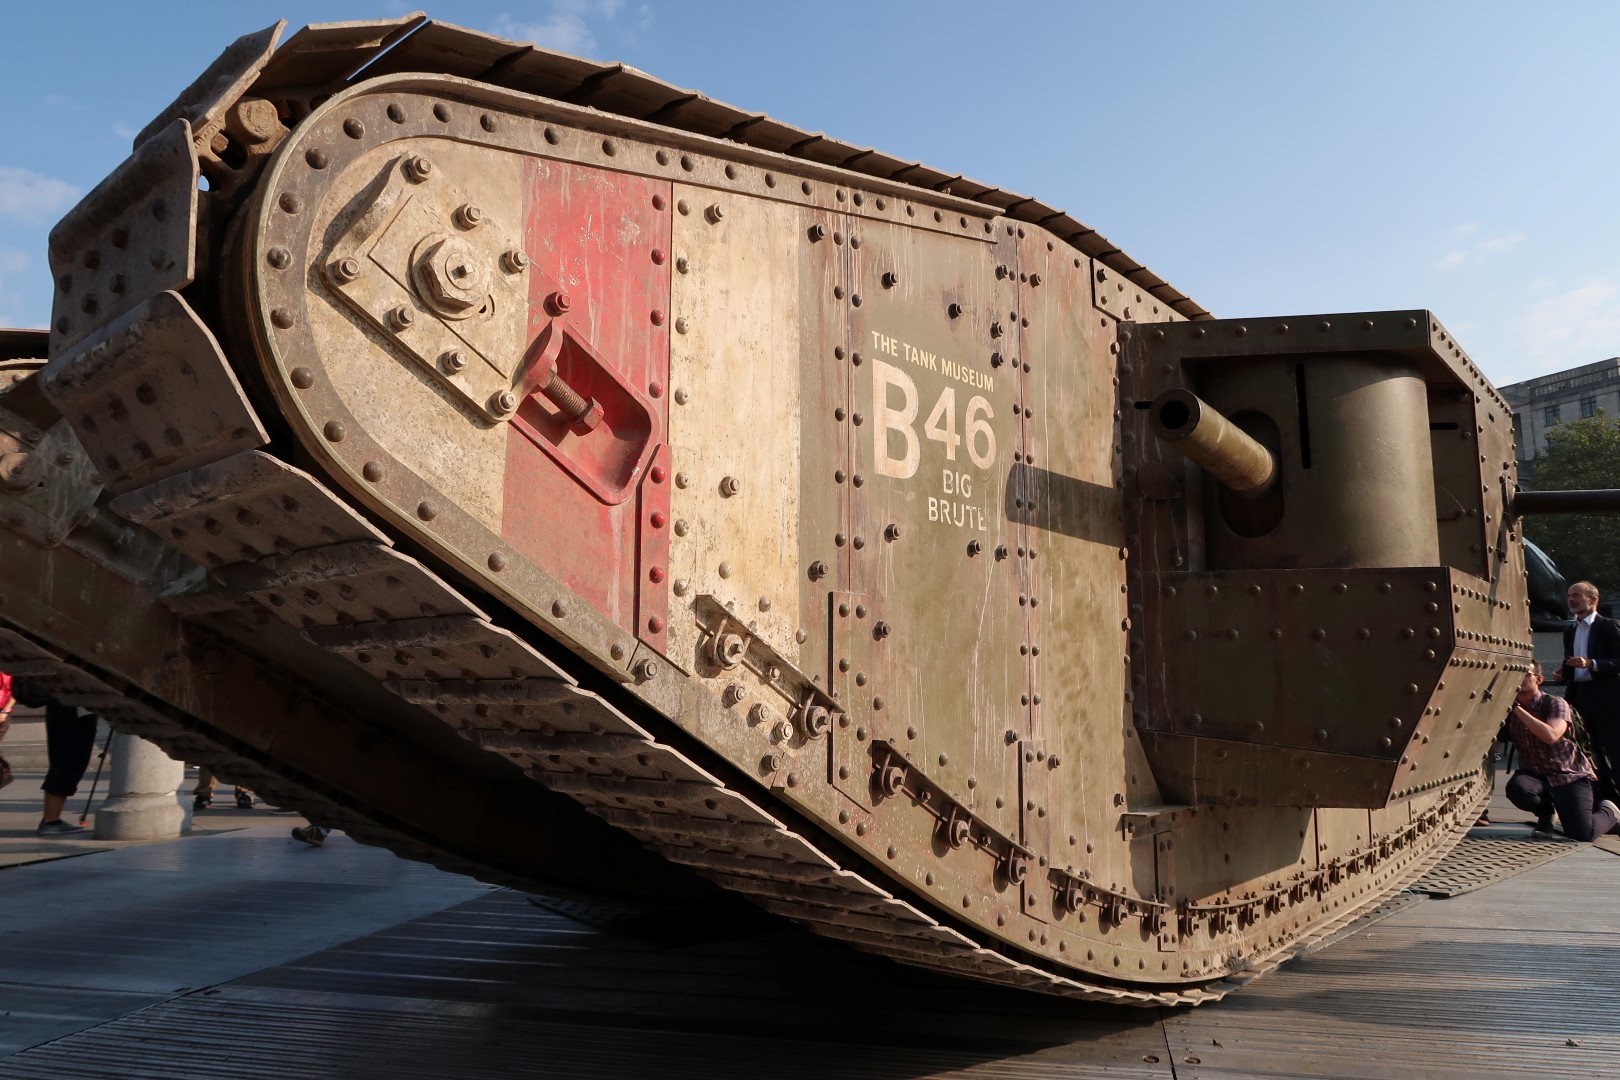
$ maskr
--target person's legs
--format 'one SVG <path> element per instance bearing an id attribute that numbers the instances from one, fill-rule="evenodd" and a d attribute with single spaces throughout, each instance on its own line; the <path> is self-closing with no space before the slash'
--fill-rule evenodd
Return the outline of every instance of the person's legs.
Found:
<path id="1" fill-rule="evenodd" d="M 1586 725 L 1592 747 L 1592 761 L 1598 773 L 1596 791 L 1604 798 L 1620 800 L 1620 776 L 1616 776 L 1616 769 L 1620 767 L 1620 718 L 1603 715 L 1595 718 Z"/>
<path id="2" fill-rule="evenodd" d="M 94 747 L 96 721 L 93 715 L 80 717 L 76 708 L 51 705 L 46 708 L 46 725 L 48 769 L 42 788 L 44 793 L 41 821 L 37 831 L 43 835 L 81 832 L 79 828 L 61 820 L 67 799 L 75 794 L 86 770 Z"/>
<path id="3" fill-rule="evenodd" d="M 216 783 L 216 778 L 210 765 L 198 765 L 198 774 L 196 784 L 192 792 L 195 804 L 202 808 L 211 803 Z"/>
<path id="4" fill-rule="evenodd" d="M 1539 823 L 1549 823 L 1554 807 L 1548 795 L 1547 785 L 1536 775 L 1521 771 L 1515 773 L 1509 780 L 1505 789 L 1505 793 L 1510 802 L 1519 809 L 1536 815 Z"/>
<path id="5" fill-rule="evenodd" d="M 46 794 L 45 820 L 50 821 L 60 817 L 65 800 L 75 794 L 87 768 L 94 745 L 96 722 L 93 716 L 79 717 L 75 708 L 54 706 L 47 707 L 46 723 L 48 769 L 42 788 Z"/>
<path id="6" fill-rule="evenodd" d="M 1570 783 L 1551 787 L 1550 794 L 1566 836 L 1575 840 L 1586 842 L 1611 831 L 1616 823 L 1614 814 L 1607 808 L 1594 809 L 1594 791 L 1590 781 L 1582 779 Z"/>

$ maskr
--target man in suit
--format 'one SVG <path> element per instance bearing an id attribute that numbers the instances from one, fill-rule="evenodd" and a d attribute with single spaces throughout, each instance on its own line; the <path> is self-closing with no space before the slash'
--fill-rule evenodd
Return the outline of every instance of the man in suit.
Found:
<path id="1" fill-rule="evenodd" d="M 1564 632 L 1565 660 L 1555 680 L 1567 686 L 1566 699 L 1580 713 L 1592 743 L 1598 776 L 1599 797 L 1613 798 L 1620 794 L 1616 770 L 1620 765 L 1620 624 L 1597 613 L 1599 591 L 1591 582 L 1580 581 L 1569 587 L 1567 601 L 1574 621 Z"/>

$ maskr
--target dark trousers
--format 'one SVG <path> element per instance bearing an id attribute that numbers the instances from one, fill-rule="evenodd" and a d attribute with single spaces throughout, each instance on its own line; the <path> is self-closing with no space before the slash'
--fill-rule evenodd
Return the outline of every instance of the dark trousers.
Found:
<path id="1" fill-rule="evenodd" d="M 1598 775 L 1596 787 L 1600 797 L 1620 801 L 1620 712 L 1615 711 L 1606 695 L 1613 685 L 1590 682 L 1570 682 L 1565 698 L 1579 713 L 1591 746 L 1591 758 Z"/>
<path id="2" fill-rule="evenodd" d="M 1534 814 L 1540 819 L 1548 819 L 1555 810 L 1567 837 L 1584 842 L 1609 833 L 1616 827 L 1616 816 L 1606 809 L 1594 809 L 1594 794 L 1591 782 L 1583 778 L 1566 784 L 1552 785 L 1538 775 L 1521 771 L 1515 773 L 1506 785 L 1505 794 L 1516 807 Z"/>
<path id="3" fill-rule="evenodd" d="M 66 798 L 75 794 L 89 763 L 95 740 L 97 721 L 94 714 L 79 715 L 78 708 L 51 704 L 46 706 L 45 719 L 47 742 L 48 770 L 41 789 L 48 794 Z"/>

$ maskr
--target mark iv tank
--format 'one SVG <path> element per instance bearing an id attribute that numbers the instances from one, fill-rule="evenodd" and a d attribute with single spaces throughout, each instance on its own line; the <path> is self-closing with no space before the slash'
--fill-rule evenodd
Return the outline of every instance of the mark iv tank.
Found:
<path id="1" fill-rule="evenodd" d="M 10 332 L 0 408 L 0 666 L 370 842 L 489 879 L 574 897 L 706 906 L 736 893 L 833 939 L 943 972 L 1075 997 L 1139 1004 L 1209 1001 L 1366 910 L 1440 856 L 1473 818 L 1488 786 L 1480 760 L 1531 652 L 1508 405 L 1426 310 L 1218 320 L 1092 230 L 1043 203 L 740 111 L 625 67 L 584 61 L 413 17 L 244 36 L 138 135 L 133 154 L 51 233 L 55 299 L 50 333 Z"/>

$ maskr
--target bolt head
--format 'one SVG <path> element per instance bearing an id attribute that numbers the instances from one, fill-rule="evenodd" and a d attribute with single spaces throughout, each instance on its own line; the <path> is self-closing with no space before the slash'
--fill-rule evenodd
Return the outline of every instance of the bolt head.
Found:
<path id="1" fill-rule="evenodd" d="M 419 183 L 424 182 L 432 176 L 434 169 L 433 164 L 430 159 L 418 155 L 410 158 L 405 163 L 404 170 L 407 178 L 413 182 Z"/>
<path id="2" fill-rule="evenodd" d="M 530 260 L 525 251 L 517 249 L 511 249 L 504 253 L 501 260 L 503 269 L 509 273 L 521 273 L 529 266 Z"/>
<path id="3" fill-rule="evenodd" d="M 436 311 L 451 317 L 469 315 L 490 293 L 489 271 L 473 246 L 460 237 L 445 237 L 430 246 L 419 260 L 415 268 L 415 276 L 424 300 Z"/>

